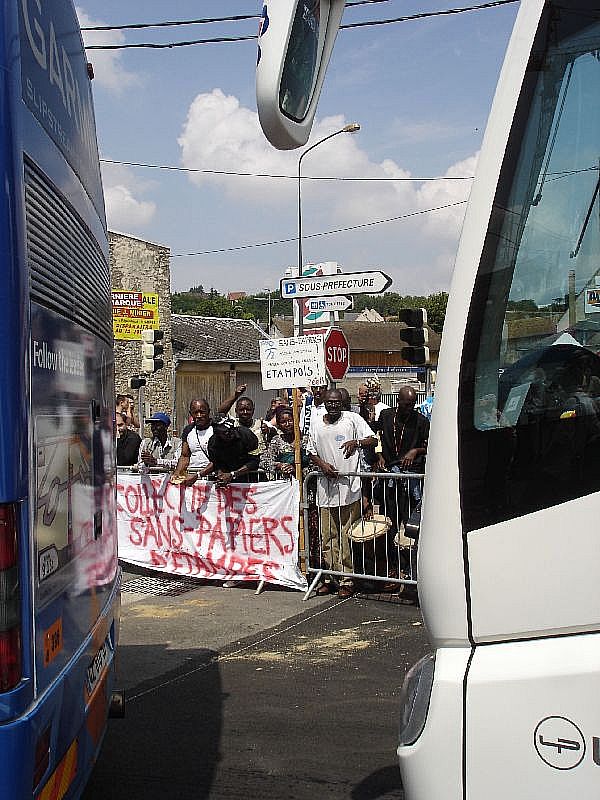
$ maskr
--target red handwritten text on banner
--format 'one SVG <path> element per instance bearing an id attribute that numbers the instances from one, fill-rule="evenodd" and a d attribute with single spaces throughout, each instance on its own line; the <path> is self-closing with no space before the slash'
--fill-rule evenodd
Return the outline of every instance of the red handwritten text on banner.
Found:
<path id="1" fill-rule="evenodd" d="M 296 482 L 279 481 L 253 484 L 236 484 L 220 489 L 212 483 L 199 481 L 189 488 L 171 484 L 167 475 L 137 475 L 119 474 L 117 485 L 117 506 L 119 541 L 119 557 L 126 561 L 171 573 L 222 580 L 233 578 L 261 580 L 301 589 L 306 588 L 306 581 L 298 568 L 298 536 L 299 490 Z"/>

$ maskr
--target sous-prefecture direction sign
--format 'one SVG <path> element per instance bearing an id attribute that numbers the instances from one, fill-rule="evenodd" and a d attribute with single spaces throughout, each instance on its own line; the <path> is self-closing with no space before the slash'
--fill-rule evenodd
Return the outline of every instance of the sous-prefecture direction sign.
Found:
<path id="1" fill-rule="evenodd" d="M 308 297 L 313 298 L 321 296 L 326 297 L 334 297 L 340 294 L 358 294 L 365 293 L 370 294 L 383 292 L 391 285 L 392 279 L 384 273 L 379 271 L 365 271 L 367 272 L 345 273 L 329 276 L 319 276 L 288 278 L 282 279 L 280 283 L 282 299 L 298 299 Z"/>
<path id="2" fill-rule="evenodd" d="M 346 310 L 352 306 L 352 301 L 350 298 L 343 296 L 332 296 L 334 297 L 318 298 L 312 298 L 305 301 L 305 305 L 311 313 L 321 312 L 329 312 L 342 311 Z"/>
<path id="3" fill-rule="evenodd" d="M 113 333 L 115 339 L 124 340 L 141 340 L 141 331 L 147 329 L 159 330 L 158 293 L 132 292 L 117 290 L 112 290 L 113 319 Z"/>
<path id="4" fill-rule="evenodd" d="M 327 382 L 325 369 L 323 335 L 310 335 L 306 336 L 263 340 L 259 341 L 262 379 L 263 390 L 300 387 L 308 386 L 312 384 L 323 384 Z"/>

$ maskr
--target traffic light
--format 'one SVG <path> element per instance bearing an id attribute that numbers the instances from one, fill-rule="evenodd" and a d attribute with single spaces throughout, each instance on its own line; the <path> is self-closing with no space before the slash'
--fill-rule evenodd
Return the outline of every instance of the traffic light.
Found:
<path id="1" fill-rule="evenodd" d="M 146 385 L 146 378 L 139 376 L 132 376 L 128 381 L 128 385 L 130 389 L 138 389 Z"/>
<path id="2" fill-rule="evenodd" d="M 401 348 L 401 357 L 413 365 L 428 364 L 430 358 L 428 345 L 427 313 L 424 308 L 404 308 L 399 311 L 399 320 L 405 323 L 407 327 L 401 331 L 401 339 L 407 346 Z"/>
<path id="3" fill-rule="evenodd" d="M 142 330 L 141 334 L 142 342 L 142 359 L 141 366 L 142 372 L 149 373 L 153 373 L 164 367 L 164 360 L 158 357 L 164 353 L 164 347 L 156 343 L 164 338 L 164 332 L 159 330 L 151 330 Z"/>

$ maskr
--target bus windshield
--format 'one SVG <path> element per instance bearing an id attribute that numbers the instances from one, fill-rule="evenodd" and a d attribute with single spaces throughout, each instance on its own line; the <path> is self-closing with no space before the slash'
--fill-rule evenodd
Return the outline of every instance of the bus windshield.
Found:
<path id="1" fill-rule="evenodd" d="M 591 13 L 591 2 L 588 10 L 551 9 L 543 18 L 511 133 L 494 204 L 479 268 L 472 307 L 484 310 L 472 315 L 465 343 L 464 382 L 461 410 L 467 529 L 479 527 L 488 514 L 487 524 L 551 505 L 600 488 L 600 409 L 600 308 L 599 219 L 600 110 L 596 101 L 600 90 L 600 23 Z M 476 479 L 475 459 L 484 457 L 484 468 Z"/>

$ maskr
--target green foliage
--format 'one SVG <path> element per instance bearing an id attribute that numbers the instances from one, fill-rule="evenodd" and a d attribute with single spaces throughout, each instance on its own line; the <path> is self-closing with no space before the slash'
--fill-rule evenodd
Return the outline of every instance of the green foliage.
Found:
<path id="1" fill-rule="evenodd" d="M 240 309 L 229 301 L 226 297 L 218 294 L 215 290 L 211 290 L 210 295 L 202 295 L 189 292 L 179 293 L 172 294 L 172 309 L 173 313 L 199 316 L 233 318 L 245 318 Z"/>
<path id="2" fill-rule="evenodd" d="M 268 318 L 268 296 L 265 292 L 239 299 L 233 303 L 211 287 L 208 294 L 202 285 L 191 288 L 188 292 L 173 293 L 172 298 L 172 313 L 202 316 L 261 320 L 264 324 Z M 437 332 L 441 333 L 445 316 L 448 294 L 444 292 L 438 292 L 427 296 L 405 296 L 392 292 L 382 294 L 354 296 L 354 311 L 360 312 L 366 308 L 374 309 L 384 317 L 396 317 L 400 308 L 408 307 L 414 308 L 423 307 L 427 310 L 429 326 Z M 290 300 L 282 300 L 277 292 L 272 292 L 270 297 L 271 317 L 288 315 L 292 314 L 292 305 Z"/>
<path id="3" fill-rule="evenodd" d="M 374 309 L 385 318 L 397 316 L 400 308 L 426 308 L 428 317 L 428 323 L 434 331 L 441 333 L 445 316 L 448 297 L 448 292 L 438 292 L 427 296 L 405 296 L 392 292 L 375 295 L 357 295 L 354 299 L 354 311 L 361 311 L 365 309 Z"/>
<path id="4" fill-rule="evenodd" d="M 428 323 L 434 331 L 441 334 L 443 328 L 448 300 L 448 292 L 438 292 L 428 296 L 425 306 L 428 316 Z"/>
<path id="5" fill-rule="evenodd" d="M 538 307 L 535 301 L 531 299 L 526 299 L 517 301 L 509 300 L 507 304 L 507 311 L 537 311 Z"/>

